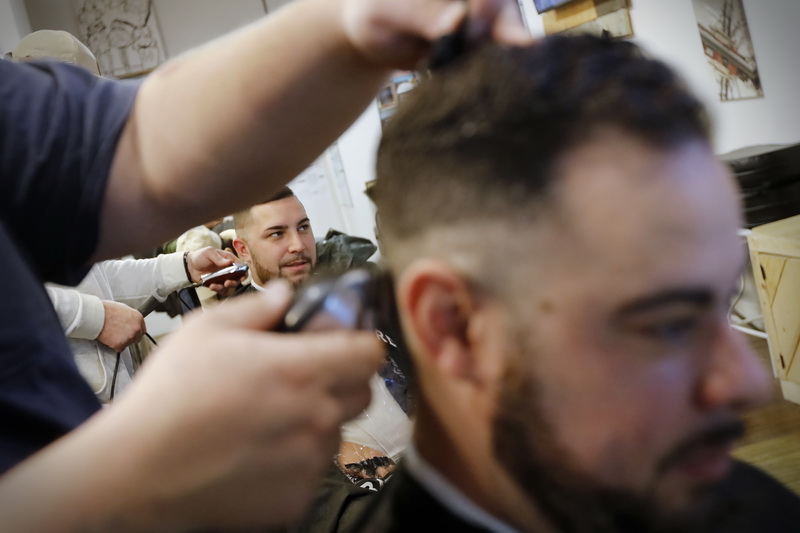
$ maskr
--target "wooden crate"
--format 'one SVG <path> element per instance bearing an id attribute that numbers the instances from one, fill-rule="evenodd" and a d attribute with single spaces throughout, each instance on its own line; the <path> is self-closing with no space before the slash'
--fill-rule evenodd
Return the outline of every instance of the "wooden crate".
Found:
<path id="1" fill-rule="evenodd" d="M 774 376 L 779 379 L 784 398 L 800 404 L 800 214 L 752 228 L 748 236 L 748 245 L 766 332 Z"/>

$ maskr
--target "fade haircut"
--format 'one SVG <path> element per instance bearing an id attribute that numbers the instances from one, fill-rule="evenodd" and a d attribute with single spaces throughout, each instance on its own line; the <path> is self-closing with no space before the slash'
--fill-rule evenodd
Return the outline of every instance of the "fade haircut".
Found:
<path id="1" fill-rule="evenodd" d="M 406 258 L 392 256 L 396 249 L 413 240 L 418 248 L 422 237 L 434 230 L 474 224 L 476 220 L 496 220 L 528 225 L 546 205 L 545 201 L 557 177 L 554 169 L 562 156 L 604 127 L 615 127 L 657 147 L 669 148 L 694 139 L 709 141 L 709 122 L 705 110 L 672 69 L 661 62 L 647 57 L 632 43 L 585 35 L 547 37 L 528 47 L 507 48 L 489 44 L 433 76 L 413 91 L 386 125 L 378 152 L 374 199 L 381 222 L 382 236 L 390 263 L 396 270 L 420 250 L 406 250 Z M 428 244 L 429 252 L 444 255 L 477 254 L 475 239 L 461 247 L 448 235 Z"/>
<path id="2" fill-rule="evenodd" d="M 234 229 L 238 235 L 242 233 L 242 229 L 249 223 L 252 218 L 252 206 L 233 214 L 233 219 Z M 295 197 L 294 193 L 288 186 L 284 186 L 274 194 L 262 202 L 254 205 L 261 205 L 291 197 Z"/>

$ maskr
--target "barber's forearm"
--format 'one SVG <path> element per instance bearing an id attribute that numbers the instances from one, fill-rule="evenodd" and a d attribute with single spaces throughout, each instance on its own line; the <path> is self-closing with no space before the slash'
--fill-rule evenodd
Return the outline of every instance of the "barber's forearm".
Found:
<path id="1" fill-rule="evenodd" d="M 119 418 L 111 425 L 107 419 L 100 424 L 98 418 L 107 418 L 110 412 L 102 411 L 79 430 L 73 432 L 0 477 L 0 530 L 21 533 L 112 531 L 123 533 L 138 531 L 180 531 L 185 528 L 163 516 L 154 519 L 157 513 L 150 502 L 153 487 L 145 484 L 135 471 L 137 462 L 132 458 L 137 446 L 126 448 L 126 456 L 121 456 L 118 444 L 126 439 L 136 442 L 137 436 L 127 433 Z M 146 434 L 139 437 L 146 442 Z"/>
<path id="2" fill-rule="evenodd" d="M 103 215 L 100 254 L 113 255 L 166 239 L 193 225 L 255 203 L 294 177 L 343 132 L 373 98 L 389 71 L 370 63 L 355 50 L 344 35 L 340 0 L 301 0 L 246 28 L 182 57 L 158 70 L 143 84 L 121 142 L 113 168 Z"/>

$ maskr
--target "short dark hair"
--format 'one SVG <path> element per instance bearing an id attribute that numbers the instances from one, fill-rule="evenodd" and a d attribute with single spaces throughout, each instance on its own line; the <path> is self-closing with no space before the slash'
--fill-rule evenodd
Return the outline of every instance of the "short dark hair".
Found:
<path id="1" fill-rule="evenodd" d="M 386 125 L 379 148 L 377 163 L 377 184 L 372 191 L 387 242 L 419 235 L 430 226 L 451 224 L 489 215 L 530 214 L 532 203 L 542 200 L 552 188 L 553 168 L 561 156 L 606 125 L 618 128 L 656 146 L 669 147 L 693 139 L 709 140 L 709 121 L 703 106 L 672 69 L 660 61 L 649 58 L 633 43 L 592 36 L 555 36 L 547 37 L 530 46 L 510 48 L 490 44 L 421 83 Z"/>
<path id="2" fill-rule="evenodd" d="M 233 214 L 234 230 L 239 231 L 248 223 L 251 218 L 251 210 L 253 206 L 252 206 Z M 295 197 L 295 194 L 292 189 L 287 186 L 284 186 L 279 190 L 264 201 L 253 205 L 260 205 L 280 200 L 291 197 Z"/>

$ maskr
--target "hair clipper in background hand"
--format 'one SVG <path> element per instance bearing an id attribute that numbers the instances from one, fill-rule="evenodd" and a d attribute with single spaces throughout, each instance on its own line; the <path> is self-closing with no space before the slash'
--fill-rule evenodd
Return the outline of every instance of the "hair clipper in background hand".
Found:
<path id="1" fill-rule="evenodd" d="M 200 280 L 200 285 L 207 287 L 212 284 L 219 283 L 221 284 L 228 280 L 240 280 L 244 278 L 248 271 L 248 265 L 241 263 L 234 263 L 234 264 L 212 273 L 201 275 Z"/>

